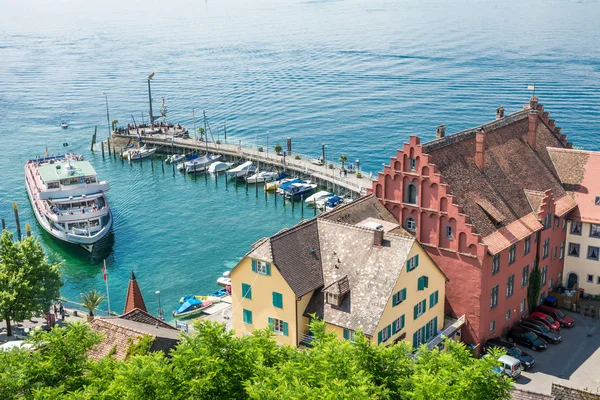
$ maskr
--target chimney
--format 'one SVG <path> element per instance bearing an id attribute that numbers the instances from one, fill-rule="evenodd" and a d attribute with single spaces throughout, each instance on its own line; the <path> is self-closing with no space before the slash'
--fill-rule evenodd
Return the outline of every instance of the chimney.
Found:
<path id="1" fill-rule="evenodd" d="M 476 147 L 475 162 L 477 167 L 483 172 L 485 163 L 485 133 L 483 129 L 479 129 L 476 134 Z"/>
<path id="2" fill-rule="evenodd" d="M 439 125 L 436 130 L 436 139 L 440 139 L 445 137 L 445 125 Z"/>
<path id="3" fill-rule="evenodd" d="M 532 96 L 530 99 L 530 110 L 535 110 L 537 109 L 538 101 L 538 97 L 536 96 Z"/>
<path id="4" fill-rule="evenodd" d="M 376 247 L 381 247 L 382 245 L 384 232 L 383 229 L 379 228 L 374 230 L 374 236 L 373 245 Z"/>
<path id="5" fill-rule="evenodd" d="M 529 123 L 528 126 L 528 130 L 527 141 L 532 148 L 535 149 L 536 145 L 536 134 L 538 118 L 538 113 L 536 110 L 532 109 L 529 111 L 528 118 Z"/>
<path id="6" fill-rule="evenodd" d="M 498 120 L 504 118 L 504 107 L 500 107 L 496 109 L 496 120 Z"/>

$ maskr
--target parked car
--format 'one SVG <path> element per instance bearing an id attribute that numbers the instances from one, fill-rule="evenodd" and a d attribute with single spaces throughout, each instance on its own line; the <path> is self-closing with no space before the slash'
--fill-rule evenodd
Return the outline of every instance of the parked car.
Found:
<path id="1" fill-rule="evenodd" d="M 554 331 L 559 331 L 560 329 L 560 323 L 552 318 L 552 317 L 542 312 L 538 311 L 534 312 L 529 315 L 529 319 L 532 320 L 541 322 L 549 328 Z"/>
<path id="2" fill-rule="evenodd" d="M 540 338 L 534 333 L 518 325 L 514 325 L 508 332 L 507 336 L 510 341 L 516 342 L 524 345 L 529 347 L 533 350 L 538 350 L 547 348 L 547 342 Z"/>
<path id="3" fill-rule="evenodd" d="M 533 357 L 527 353 L 524 352 L 513 343 L 507 342 L 502 340 L 498 338 L 494 338 L 487 341 L 483 348 L 483 351 L 486 352 L 491 348 L 497 348 L 505 350 L 509 356 L 513 357 L 519 360 L 524 368 L 530 368 L 535 365 L 535 361 Z"/>
<path id="4" fill-rule="evenodd" d="M 537 307 L 537 310 L 546 314 L 550 316 L 559 322 L 562 327 L 567 327 L 569 328 L 574 326 L 575 320 L 571 317 L 565 314 L 560 310 L 547 305 L 541 305 Z"/>
<path id="5" fill-rule="evenodd" d="M 506 355 L 502 355 L 498 360 L 501 364 L 500 368 L 502 369 L 501 372 L 513 379 L 517 379 L 521 374 L 523 368 L 519 360 L 513 357 Z"/>
<path id="6" fill-rule="evenodd" d="M 542 322 L 530 320 L 523 320 L 517 324 L 530 331 L 535 333 L 547 342 L 556 344 L 561 342 L 562 338 L 560 334 L 554 332 L 544 324 Z"/>

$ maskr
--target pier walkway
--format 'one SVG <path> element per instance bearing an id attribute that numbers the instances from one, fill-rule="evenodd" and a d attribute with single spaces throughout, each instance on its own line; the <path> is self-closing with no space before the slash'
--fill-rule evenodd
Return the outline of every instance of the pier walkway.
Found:
<path id="1" fill-rule="evenodd" d="M 370 176 L 357 177 L 357 172 L 349 173 L 345 177 L 338 165 L 334 163 L 334 168 L 329 168 L 329 164 L 321 165 L 316 165 L 300 154 L 300 159 L 295 158 L 297 153 L 284 156 L 271 151 L 267 152 L 256 149 L 229 143 L 221 143 L 197 141 L 193 138 L 185 139 L 163 134 L 141 135 L 141 142 L 150 146 L 157 147 L 159 152 L 170 154 L 174 151 L 179 153 L 183 149 L 187 151 L 197 150 L 220 154 L 236 161 L 241 160 L 254 161 L 262 170 L 262 164 L 282 170 L 290 170 L 303 175 L 312 177 L 315 182 L 336 192 L 350 192 L 350 194 L 364 194 L 366 189 L 372 186 Z M 138 144 L 138 137 L 121 133 L 113 132 L 111 136 L 113 143 L 118 142 L 114 139 L 126 139 Z M 122 150 L 117 146 L 117 151 Z"/>

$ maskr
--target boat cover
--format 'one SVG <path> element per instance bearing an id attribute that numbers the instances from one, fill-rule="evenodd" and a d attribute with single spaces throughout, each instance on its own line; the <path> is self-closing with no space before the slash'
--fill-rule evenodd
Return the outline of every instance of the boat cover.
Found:
<path id="1" fill-rule="evenodd" d="M 188 298 L 176 311 L 178 314 L 183 313 L 190 310 L 192 307 L 203 304 L 201 303 L 203 302 L 195 298 Z"/>

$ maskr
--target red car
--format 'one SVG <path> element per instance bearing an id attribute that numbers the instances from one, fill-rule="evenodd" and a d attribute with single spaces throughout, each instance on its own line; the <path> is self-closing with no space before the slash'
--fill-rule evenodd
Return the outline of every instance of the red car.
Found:
<path id="1" fill-rule="evenodd" d="M 536 312 L 531 313 L 529 317 L 529 319 L 536 321 L 538 321 L 542 323 L 552 330 L 557 332 L 560 328 L 560 323 L 548 315 L 544 313 L 539 311 L 534 311 Z"/>
<path id="2" fill-rule="evenodd" d="M 545 305 L 541 305 L 537 307 L 537 310 L 550 316 L 554 319 L 559 322 L 561 326 L 566 327 L 573 327 L 575 322 L 573 318 L 565 314 L 558 309 Z"/>

